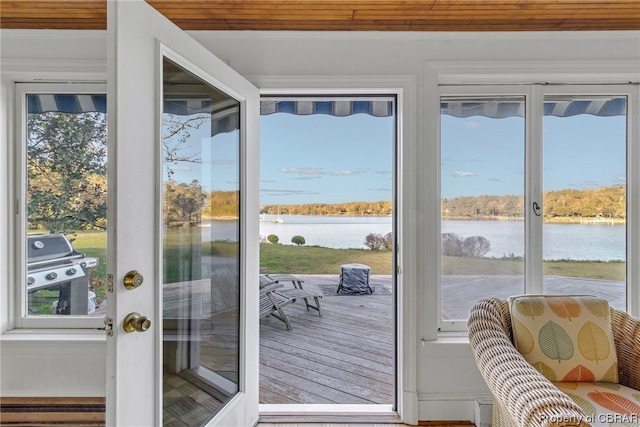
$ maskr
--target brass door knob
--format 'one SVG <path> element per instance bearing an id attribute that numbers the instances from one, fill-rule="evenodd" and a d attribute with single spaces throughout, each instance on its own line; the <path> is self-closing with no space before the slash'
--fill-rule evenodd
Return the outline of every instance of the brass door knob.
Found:
<path id="1" fill-rule="evenodd" d="M 126 274 L 124 278 L 124 285 L 127 289 L 131 290 L 136 288 L 140 286 L 143 282 L 143 276 L 135 270 L 132 270 L 127 273 Z"/>
<path id="2" fill-rule="evenodd" d="M 126 316 L 123 322 L 123 328 L 127 333 L 131 333 L 135 331 L 139 332 L 143 332 L 148 330 L 151 326 L 151 321 L 145 316 L 143 316 L 136 312 L 133 312 Z"/>

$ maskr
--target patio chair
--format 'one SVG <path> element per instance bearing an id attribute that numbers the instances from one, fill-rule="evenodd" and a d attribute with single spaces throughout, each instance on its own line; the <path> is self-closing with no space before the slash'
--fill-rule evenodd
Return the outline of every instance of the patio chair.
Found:
<path id="1" fill-rule="evenodd" d="M 295 301 L 295 299 L 281 294 L 276 290 L 282 287 L 282 285 L 275 282 L 263 285 L 261 279 L 261 283 L 259 297 L 259 302 L 260 318 L 270 315 L 284 322 L 288 330 L 292 329 L 291 324 L 283 309 L 287 305 Z"/>
<path id="2" fill-rule="evenodd" d="M 281 274 L 270 275 L 268 274 L 264 276 L 276 283 L 291 282 L 294 287 L 285 287 L 278 289 L 278 293 L 291 298 L 295 300 L 299 298 L 303 299 L 306 306 L 307 310 L 312 309 L 317 311 L 320 317 L 322 316 L 322 312 L 319 299 L 323 297 L 323 295 L 303 288 L 303 280 L 293 275 Z M 313 298 L 315 305 L 311 304 L 309 298 Z"/>
<path id="3" fill-rule="evenodd" d="M 617 357 L 617 372 L 614 363 L 604 376 L 612 376 L 614 381 L 579 379 L 573 373 L 571 382 L 566 382 L 569 375 L 561 376 L 553 382 L 546 378 L 554 375 L 545 368 L 557 369 L 568 364 L 564 357 L 545 367 L 543 363 L 530 364 L 522 354 L 530 355 L 531 347 L 522 343 L 537 345 L 544 342 L 533 343 L 530 338 L 543 337 L 539 334 L 523 337 L 518 317 L 512 322 L 510 302 L 494 298 L 486 298 L 477 302 L 471 310 L 468 322 L 470 341 L 478 367 L 494 398 L 493 411 L 493 426 L 587 426 L 602 421 L 601 417 L 609 413 L 637 422 L 640 411 L 636 397 L 640 386 L 640 322 L 624 312 L 609 308 L 605 301 L 598 316 L 610 323 L 614 346 L 607 342 Z M 539 311 L 526 313 L 531 317 L 535 316 L 543 327 L 551 323 Z M 575 353 L 584 353 L 581 342 L 576 342 Z M 573 325 L 581 323 L 580 317 L 573 317 Z M 592 305 L 581 313 L 594 310 Z M 516 347 L 516 343 L 523 349 L 521 354 Z M 514 324 L 518 333 L 514 339 Z M 526 310 L 517 308 L 522 314 Z"/>

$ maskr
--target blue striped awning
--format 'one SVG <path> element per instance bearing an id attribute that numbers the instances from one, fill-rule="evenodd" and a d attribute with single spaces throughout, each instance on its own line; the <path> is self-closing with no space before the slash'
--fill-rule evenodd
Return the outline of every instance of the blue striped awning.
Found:
<path id="1" fill-rule="evenodd" d="M 221 133 L 231 132 L 239 129 L 240 125 L 240 106 L 239 102 L 233 99 L 227 99 L 212 104 L 211 99 L 170 99 L 165 99 L 163 112 L 166 114 L 180 115 L 207 114 L 211 114 L 211 136 Z"/>
<path id="2" fill-rule="evenodd" d="M 302 115 L 323 114 L 342 117 L 357 114 L 367 114 L 377 117 L 388 117 L 394 115 L 394 101 L 388 98 L 374 99 L 304 99 L 262 98 L 260 105 L 260 115 L 284 113 Z M 233 131 L 239 129 L 239 103 L 232 99 L 213 104 L 210 99 L 197 98 L 167 99 L 164 104 L 164 112 L 177 115 L 204 114 L 212 114 L 212 135 Z M 524 117 L 524 103 L 521 98 L 517 99 L 512 98 L 480 99 L 447 99 L 441 102 L 441 113 L 460 118 L 475 116 L 482 116 L 491 118 Z M 82 113 L 89 112 L 97 112 L 106 113 L 106 94 L 28 94 L 28 113 L 33 114 L 48 112 Z M 544 102 L 544 116 L 568 117 L 583 114 L 589 114 L 602 117 L 626 115 L 627 111 L 626 97 L 594 97 L 590 99 L 550 99 Z"/>
<path id="3" fill-rule="evenodd" d="M 178 115 L 209 114 L 211 111 L 211 99 L 199 99 L 164 99 L 163 113 L 168 114 Z"/>
<path id="4" fill-rule="evenodd" d="M 524 117 L 525 111 L 525 104 L 522 98 L 486 99 L 447 99 L 441 103 L 441 114 L 462 118 L 474 116 L 479 116 L 491 118 Z M 544 116 L 569 117 L 584 114 L 588 114 L 601 117 L 618 116 L 624 116 L 627 112 L 627 106 L 626 97 L 609 97 L 603 98 L 595 97 L 591 99 L 549 99 L 544 102 Z"/>
<path id="5" fill-rule="evenodd" d="M 106 94 L 27 94 L 27 108 L 29 114 L 36 114 L 50 112 L 61 112 L 73 114 L 92 112 L 106 113 Z"/>
<path id="6" fill-rule="evenodd" d="M 615 97 L 617 98 L 579 100 L 549 101 L 544 101 L 544 115 L 548 116 L 565 117 L 573 116 L 583 114 L 588 114 L 601 117 L 619 116 L 620 115 L 624 116 L 627 112 L 627 101 L 626 97 Z"/>
<path id="7" fill-rule="evenodd" d="M 263 99 L 260 104 L 260 115 L 267 115 L 277 113 L 286 113 L 298 115 L 302 115 L 323 114 L 342 117 L 357 114 L 366 114 L 378 117 L 388 117 L 393 115 L 394 110 L 393 101 L 387 100 L 310 100 Z"/>
<path id="8" fill-rule="evenodd" d="M 287 113 L 300 115 L 323 114 L 338 116 L 347 116 L 355 114 L 367 114 L 378 117 L 387 117 L 393 115 L 393 102 L 388 100 L 338 100 L 334 101 L 322 100 L 262 100 L 260 114 L 265 115 L 276 113 Z M 97 112 L 106 113 L 106 95 L 100 94 L 29 94 L 28 99 L 28 113 L 33 114 L 48 112 L 62 112 L 74 114 L 88 112 Z M 210 99 L 196 99 L 173 99 L 165 100 L 163 112 L 171 114 L 180 115 L 186 115 L 202 113 L 220 115 L 225 107 L 235 109 L 238 102 L 227 103 L 223 106 L 217 104 L 212 111 Z"/>

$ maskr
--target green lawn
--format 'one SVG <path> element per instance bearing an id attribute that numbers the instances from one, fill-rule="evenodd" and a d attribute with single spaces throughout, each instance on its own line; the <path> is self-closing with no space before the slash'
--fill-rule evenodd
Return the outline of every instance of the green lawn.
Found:
<path id="1" fill-rule="evenodd" d="M 607 262 L 595 261 L 570 261 L 563 260 L 559 261 L 552 261 L 544 262 L 544 273 L 547 275 L 554 275 L 572 277 L 581 277 L 595 279 L 622 281 L 626 281 L 626 263 L 618 261 Z"/>
<path id="2" fill-rule="evenodd" d="M 392 253 L 389 251 L 361 249 L 334 249 L 311 246 L 301 246 L 260 243 L 260 266 L 268 269 L 269 273 L 328 274 L 340 274 L 340 265 L 350 263 L 360 263 L 370 266 L 370 274 L 392 274 Z"/>
<path id="3" fill-rule="evenodd" d="M 371 267 L 371 274 L 392 274 L 392 255 L 390 251 L 374 251 L 366 249 L 335 249 L 311 246 L 302 246 L 260 243 L 260 266 L 267 268 L 270 273 L 327 274 L 339 274 L 340 265 L 348 263 L 362 263 Z M 625 262 L 575 261 L 561 260 L 544 262 L 544 273 L 549 275 L 625 281 Z M 442 257 L 442 274 L 522 274 L 524 267 L 522 260 L 484 258 Z M 75 249 L 90 256 L 99 258 L 100 262 L 96 276 L 103 278 L 106 274 L 106 232 L 83 232 L 77 234 L 73 244 Z M 167 234 L 165 249 L 168 261 L 181 259 L 189 252 L 185 243 L 198 242 L 200 230 L 195 227 L 171 229 Z M 237 243 L 221 242 L 208 242 L 200 246 L 201 255 L 228 256 L 238 256 L 238 247 Z"/>
<path id="4" fill-rule="evenodd" d="M 625 281 L 626 273 L 626 266 L 624 262 L 581 261 L 560 260 L 556 261 L 543 261 L 544 275 L 550 275 L 621 281 Z M 447 257 L 442 258 L 442 272 L 446 275 L 460 274 L 465 275 L 485 275 L 524 274 L 524 262 L 520 260 L 485 258 Z"/>
<path id="5" fill-rule="evenodd" d="M 389 275 L 393 272 L 392 252 L 384 250 L 350 249 L 337 249 L 309 246 L 301 246 L 260 243 L 260 266 L 267 268 L 270 273 L 315 274 L 340 274 L 340 265 L 350 263 L 360 263 L 370 266 L 372 274 Z M 238 257 L 239 244 L 229 242 L 209 242 L 200 244 L 200 229 L 196 227 L 170 229 L 165 236 L 165 281 L 170 283 L 189 279 L 189 275 L 200 278 L 199 264 L 192 266 L 188 259 L 193 255 L 206 256 Z M 442 257 L 442 275 L 490 275 L 523 274 L 524 264 L 521 259 L 508 259 L 453 257 Z M 544 262 L 544 274 L 571 277 L 624 281 L 626 264 L 622 262 L 578 261 L 560 260 Z M 72 246 L 78 251 L 99 259 L 99 264 L 91 278 L 91 285 L 99 301 L 103 301 L 105 294 L 106 270 L 106 232 L 79 232 L 73 236 Z M 33 295 L 35 309 L 39 312 L 50 313 L 51 301 L 57 298 L 57 293 L 43 290 Z M 36 297 L 42 299 L 42 303 L 36 303 Z M 194 248 L 191 244 L 200 245 Z"/>

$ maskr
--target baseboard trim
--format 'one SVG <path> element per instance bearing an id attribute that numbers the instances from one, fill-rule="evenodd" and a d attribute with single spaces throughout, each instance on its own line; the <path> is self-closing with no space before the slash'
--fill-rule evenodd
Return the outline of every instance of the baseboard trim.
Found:
<path id="1" fill-rule="evenodd" d="M 342 425 L 345 424 L 364 424 L 368 425 L 375 424 L 403 424 L 401 418 L 396 414 L 384 415 L 336 414 L 291 414 L 269 415 L 261 414 L 259 418 L 259 423 L 273 423 L 277 424 L 298 423 L 310 423 L 325 424 L 334 423 Z"/>
<path id="2" fill-rule="evenodd" d="M 90 397 L 5 397 L 0 399 L 0 426 L 58 426 L 63 425 L 92 427 L 105 425 L 105 399 Z"/>
<path id="3" fill-rule="evenodd" d="M 5 397 L 0 399 L 0 425 L 15 427 L 52 427 L 56 426 L 91 427 L 105 426 L 105 399 L 90 397 Z M 311 415 L 307 414 L 293 415 L 263 415 L 259 418 L 261 423 L 299 423 L 304 422 L 348 424 L 403 424 L 398 414 L 376 414 L 362 415 L 358 414 L 338 415 Z M 474 426 L 470 421 L 419 421 L 419 426 L 439 427 L 456 426 Z"/>
<path id="4" fill-rule="evenodd" d="M 473 423 L 467 420 L 460 420 L 458 421 L 454 420 L 449 421 L 419 421 L 418 426 L 443 427 L 455 427 L 470 426 L 474 426 Z"/>

